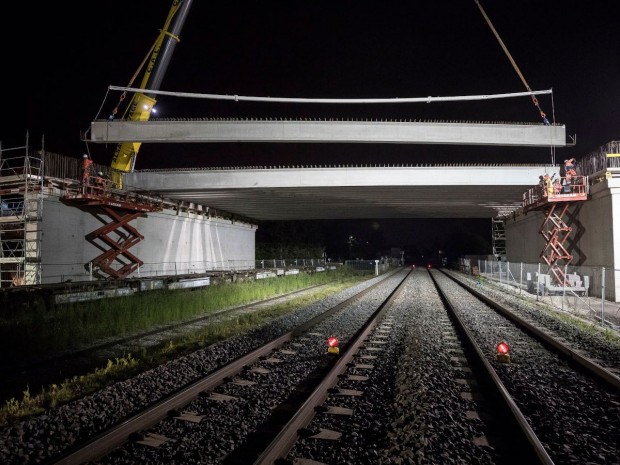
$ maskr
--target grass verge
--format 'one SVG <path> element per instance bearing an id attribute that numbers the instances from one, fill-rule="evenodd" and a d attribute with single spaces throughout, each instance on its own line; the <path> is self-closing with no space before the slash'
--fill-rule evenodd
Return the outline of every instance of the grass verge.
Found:
<path id="1" fill-rule="evenodd" d="M 138 354 L 128 354 L 124 357 L 108 361 L 106 365 L 92 372 L 66 380 L 57 385 L 52 385 L 38 393 L 33 395 L 27 387 L 21 400 L 11 399 L 0 409 L 0 423 L 5 424 L 34 415 L 42 413 L 47 409 L 56 407 L 96 391 L 114 382 L 132 377 L 139 373 L 172 359 L 205 347 L 214 343 L 245 332 L 280 316 L 318 301 L 368 278 L 368 276 L 342 275 L 314 291 L 280 304 L 275 304 L 253 312 L 236 314 L 218 319 L 202 329 L 188 333 L 145 350 Z M 187 318 L 199 315 L 193 310 L 182 314 Z M 255 292 L 246 295 L 245 299 L 257 300 Z M 302 282 L 297 281 L 298 288 L 309 287 L 307 279 L 302 281 L 305 286 L 299 286 Z M 292 290 L 279 288 L 277 295 Z M 265 298 L 272 297 L 274 290 L 271 294 L 260 294 Z M 224 304 L 230 304 L 231 299 L 223 299 Z M 211 311 L 218 309 L 209 307 Z"/>

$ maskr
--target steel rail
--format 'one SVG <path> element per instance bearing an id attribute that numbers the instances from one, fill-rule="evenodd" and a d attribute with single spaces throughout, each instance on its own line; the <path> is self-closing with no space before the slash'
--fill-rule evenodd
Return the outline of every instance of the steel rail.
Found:
<path id="1" fill-rule="evenodd" d="M 182 408 L 205 391 L 212 390 L 240 371 L 246 366 L 253 363 L 263 356 L 267 355 L 277 347 L 305 332 L 310 328 L 373 290 L 398 271 L 398 269 L 391 273 L 387 273 L 381 280 L 324 312 L 307 321 L 293 330 L 242 356 L 202 378 L 175 392 L 168 397 L 158 401 L 145 409 L 98 435 L 69 449 L 44 463 L 58 465 L 76 465 L 99 459 L 126 442 L 130 437 L 132 433 L 150 428 L 168 416 L 169 412 Z"/>
<path id="2" fill-rule="evenodd" d="M 479 361 L 483 366 L 505 405 L 513 416 L 521 431 L 530 445 L 540 464 L 549 465 L 555 465 L 553 461 L 531 427 L 529 423 L 500 379 L 497 373 L 490 363 L 480 347 L 475 340 L 474 336 L 457 313 L 450 299 L 440 286 L 432 272 L 429 269 L 429 273 L 442 299 L 445 303 L 456 324 L 466 337 L 469 344 L 476 354 Z"/>
<path id="3" fill-rule="evenodd" d="M 316 407 L 322 404 L 328 396 L 328 390 L 332 388 L 337 384 L 339 376 L 345 372 L 355 355 L 364 344 L 368 336 L 380 322 L 392 303 L 403 291 L 404 285 L 411 274 L 411 269 L 401 282 L 378 308 L 364 325 L 347 344 L 346 348 L 332 368 L 307 399 L 258 458 L 254 461 L 252 465 L 273 465 L 279 458 L 283 459 L 298 439 L 300 429 L 308 425 L 316 413 Z"/>
<path id="4" fill-rule="evenodd" d="M 603 381 L 616 389 L 620 389 L 620 377 L 605 368 L 593 360 L 582 355 L 572 348 L 558 340 L 548 333 L 521 317 L 517 315 L 508 308 L 496 302 L 470 286 L 458 280 L 449 274 L 441 272 L 446 276 L 465 289 L 512 321 L 513 321 L 523 329 L 542 341 L 555 350 L 573 360 L 598 379 Z"/>

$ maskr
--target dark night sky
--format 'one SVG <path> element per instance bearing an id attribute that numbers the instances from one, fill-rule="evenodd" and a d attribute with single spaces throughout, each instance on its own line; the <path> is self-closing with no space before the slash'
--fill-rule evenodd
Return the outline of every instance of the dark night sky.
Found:
<path id="1" fill-rule="evenodd" d="M 520 92 L 526 90 L 473 0 L 442 0 L 430 2 L 394 1 L 373 2 L 316 0 L 304 2 L 244 1 L 211 2 L 194 0 L 161 90 L 202 93 L 315 98 L 378 98 L 471 95 Z M 114 148 L 91 144 L 88 148 L 79 136 L 96 116 L 107 118 L 118 99 L 118 94 L 105 95 L 109 85 L 126 86 L 152 44 L 168 12 L 171 1 L 113 0 L 66 4 L 51 2 L 13 4 L 14 13 L 2 15 L 3 36 L 0 141 L 5 149 L 24 145 L 27 131 L 32 149 L 39 149 L 44 135 L 46 150 L 78 158 L 88 149 L 97 163 L 109 164 Z M 533 91 L 553 89 L 553 95 L 538 98 L 550 120 L 566 125 L 568 135 L 576 135 L 576 147 L 557 149 L 556 160 L 585 155 L 610 141 L 619 139 L 620 53 L 616 17 L 609 2 L 544 1 L 524 0 L 517 2 L 482 0 L 481 3 Z M 496 163 L 549 163 L 549 148 L 526 149 L 421 145 L 327 144 L 143 144 L 138 156 L 136 169 L 200 166 L 254 166 L 263 165 L 436 163 L 467 162 Z M 539 122 L 539 115 L 529 96 L 488 102 L 370 105 L 266 104 L 159 98 L 158 107 L 160 117 L 324 117 Z"/>

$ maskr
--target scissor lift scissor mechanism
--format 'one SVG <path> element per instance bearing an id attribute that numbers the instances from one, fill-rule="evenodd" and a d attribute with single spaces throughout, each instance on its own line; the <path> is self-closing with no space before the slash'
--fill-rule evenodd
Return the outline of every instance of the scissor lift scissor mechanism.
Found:
<path id="1" fill-rule="evenodd" d="M 113 184 L 106 180 L 100 180 L 84 186 L 80 189 L 68 192 L 62 199 L 64 203 L 89 210 L 105 224 L 85 236 L 88 241 L 103 252 L 88 263 L 95 271 L 109 279 L 122 279 L 128 277 L 140 267 L 143 263 L 138 257 L 128 250 L 145 238 L 130 222 L 148 212 L 162 211 L 161 203 L 148 197 L 114 190 L 110 188 Z"/>
<path id="2" fill-rule="evenodd" d="M 545 245 L 540 255 L 541 259 L 548 265 L 553 285 L 564 288 L 569 287 L 573 284 L 565 272 L 566 266 L 571 263 L 573 256 L 570 252 L 569 236 L 572 231 L 572 227 L 568 225 L 566 220 L 570 208 L 580 202 L 587 200 L 588 196 L 588 178 L 584 176 L 577 176 L 572 178 L 569 183 L 564 177 L 560 188 L 550 185 L 541 185 L 531 188 L 524 194 L 523 201 L 524 212 L 533 211 L 541 211 L 546 215 L 538 233 L 545 239 Z"/>

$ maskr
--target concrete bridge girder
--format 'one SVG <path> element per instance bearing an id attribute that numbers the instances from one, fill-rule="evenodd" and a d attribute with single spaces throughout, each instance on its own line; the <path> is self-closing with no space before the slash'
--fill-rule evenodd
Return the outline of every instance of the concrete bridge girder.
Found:
<path id="1" fill-rule="evenodd" d="M 252 142 L 331 143 L 395 143 L 518 146 L 541 147 L 566 147 L 566 129 L 564 125 L 546 125 L 534 123 L 474 123 L 420 122 L 342 121 L 306 121 L 284 120 L 279 121 L 259 120 L 203 120 L 181 121 L 168 120 L 124 121 L 97 120 L 91 123 L 89 143 L 119 143 L 124 142 L 167 143 Z"/>
<path id="2" fill-rule="evenodd" d="M 549 165 L 538 166 L 406 167 L 293 168 L 136 171 L 125 175 L 125 187 L 152 192 L 173 200 L 197 203 L 255 220 L 363 219 L 370 218 L 493 218 L 499 213 L 518 209 L 522 203 L 523 193 L 538 182 L 540 174 L 551 173 L 556 167 Z"/>

